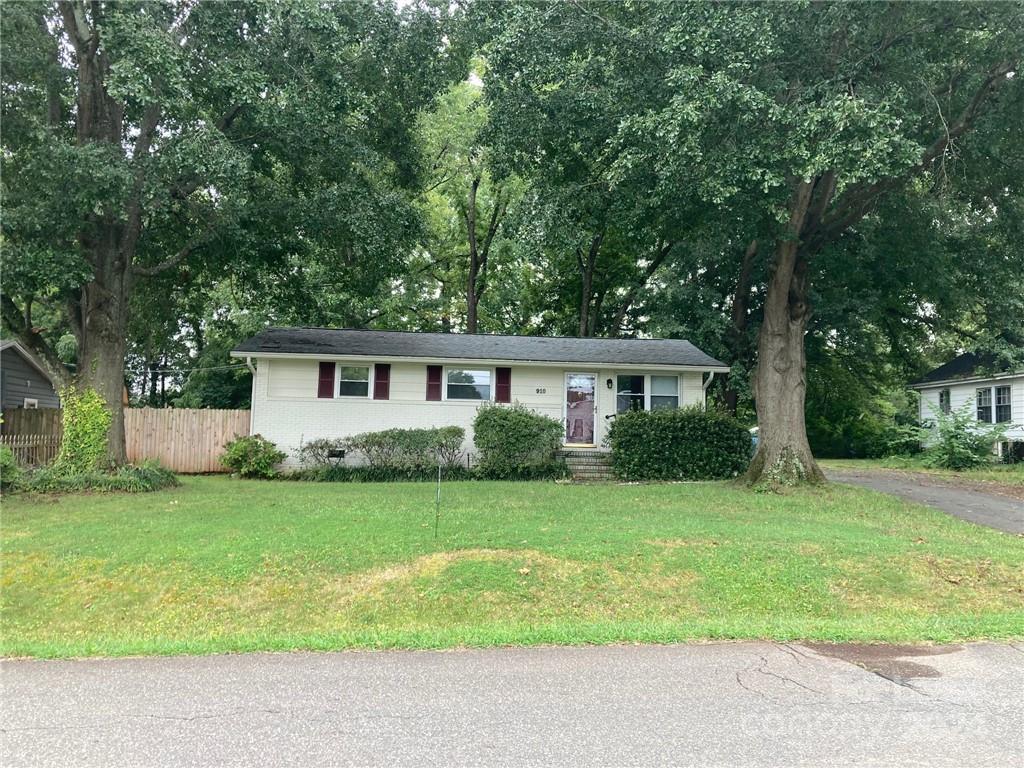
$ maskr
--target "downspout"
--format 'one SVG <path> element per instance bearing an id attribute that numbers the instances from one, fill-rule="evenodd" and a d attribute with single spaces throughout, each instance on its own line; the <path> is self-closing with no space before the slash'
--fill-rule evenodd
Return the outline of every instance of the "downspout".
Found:
<path id="1" fill-rule="evenodd" d="M 710 371 L 708 378 L 704 382 L 702 386 L 702 390 L 703 400 L 702 406 L 706 411 L 706 395 L 707 391 L 715 376 L 715 371 Z"/>
<path id="2" fill-rule="evenodd" d="M 256 378 L 257 372 L 255 366 L 253 365 L 251 356 L 246 356 L 245 361 L 246 366 L 252 374 L 250 401 L 250 412 L 249 435 L 253 434 L 255 407 Z"/>

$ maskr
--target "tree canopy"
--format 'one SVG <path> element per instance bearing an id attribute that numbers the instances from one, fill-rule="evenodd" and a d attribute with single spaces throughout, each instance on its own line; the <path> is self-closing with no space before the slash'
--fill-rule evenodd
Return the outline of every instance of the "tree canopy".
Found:
<path id="1" fill-rule="evenodd" d="M 246 404 L 246 372 L 226 355 L 232 344 L 268 323 L 448 331 L 686 337 L 733 366 L 715 398 L 763 429 L 750 479 L 820 477 L 811 450 L 851 451 L 865 413 L 888 421 L 909 407 L 900 390 L 909 378 L 967 348 L 1024 361 L 1024 255 L 1021 251 L 1024 93 L 1019 73 L 1024 21 L 1019 3 L 701 3 L 375 2 L 10 2 L 2 7 L 3 322 L 61 378 L 100 390 L 115 414 L 109 457 L 124 460 L 119 406 L 125 386 L 136 403 L 222 407 Z"/>

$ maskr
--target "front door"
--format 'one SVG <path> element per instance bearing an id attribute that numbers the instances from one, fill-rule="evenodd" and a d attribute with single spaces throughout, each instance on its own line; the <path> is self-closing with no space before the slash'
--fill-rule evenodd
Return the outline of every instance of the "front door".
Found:
<path id="1" fill-rule="evenodd" d="M 596 374 L 577 374 L 571 373 L 566 375 L 565 422 L 565 443 L 569 445 L 593 445 L 595 438 L 595 398 Z"/>

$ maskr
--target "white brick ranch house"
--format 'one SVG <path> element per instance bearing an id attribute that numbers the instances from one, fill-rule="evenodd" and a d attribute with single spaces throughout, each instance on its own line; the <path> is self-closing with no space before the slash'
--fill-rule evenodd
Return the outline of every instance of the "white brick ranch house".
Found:
<path id="1" fill-rule="evenodd" d="M 972 404 L 974 415 L 979 423 L 1009 425 L 1006 435 L 1007 443 L 996 447 L 1001 454 L 1012 445 L 1024 444 L 1024 370 L 1013 370 L 994 368 L 994 359 L 970 353 L 965 353 L 926 374 L 922 379 L 910 386 L 920 392 L 919 416 L 922 422 L 933 420 L 937 411 L 948 413 Z"/>
<path id="2" fill-rule="evenodd" d="M 600 448 L 612 416 L 629 408 L 655 409 L 704 404 L 708 385 L 716 373 L 726 373 L 729 368 L 682 339 L 609 339 L 452 334 L 311 328 L 269 328 L 234 348 L 231 356 L 245 360 L 253 371 L 251 417 L 251 432 L 263 435 L 289 454 L 288 464 L 296 464 L 295 453 L 303 442 L 320 438 L 341 438 L 364 432 L 395 428 L 424 428 L 454 425 L 466 429 L 466 450 L 472 450 L 472 421 L 481 402 L 518 403 L 563 422 L 566 448 Z"/>

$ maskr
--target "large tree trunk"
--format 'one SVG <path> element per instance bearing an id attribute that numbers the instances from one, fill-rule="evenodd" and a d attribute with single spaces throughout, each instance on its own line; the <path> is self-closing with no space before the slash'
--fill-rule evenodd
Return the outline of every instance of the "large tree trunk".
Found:
<path id="1" fill-rule="evenodd" d="M 763 320 L 758 341 L 758 360 L 754 378 L 754 390 L 759 428 L 759 445 L 745 478 L 750 483 L 763 483 L 774 486 L 823 481 L 824 477 L 813 456 L 807 439 L 804 410 L 806 389 L 806 362 L 804 338 L 810 313 L 808 294 L 807 253 L 802 250 L 800 240 L 817 185 L 811 182 L 799 182 L 791 204 L 788 236 L 777 242 L 774 268 L 768 284 Z M 822 195 L 831 196 L 831 190 L 820 190 Z"/>
<path id="2" fill-rule="evenodd" d="M 480 181 L 478 177 L 473 179 L 469 191 L 465 216 L 467 228 L 467 235 L 469 251 L 469 262 L 467 274 L 466 297 L 467 304 L 466 327 L 466 333 L 477 333 L 478 317 L 479 294 L 477 288 L 477 282 L 480 269 L 480 257 L 478 248 L 476 228 L 476 199 Z"/>
<path id="3" fill-rule="evenodd" d="M 127 461 L 125 440 L 123 395 L 125 383 L 125 362 L 127 327 L 127 315 L 130 291 L 130 275 L 119 254 L 108 253 L 98 260 L 100 266 L 95 269 L 94 279 L 82 288 L 77 321 L 79 350 L 77 383 L 80 388 L 91 388 L 99 393 L 112 415 L 112 421 L 108 436 L 107 462 L 115 466 L 123 464 Z M 116 242 L 106 247 L 116 249 Z"/>
<path id="4" fill-rule="evenodd" d="M 593 324 L 591 319 L 593 296 L 593 286 L 596 264 L 604 234 L 601 232 L 592 239 L 586 255 L 577 247 L 576 257 L 581 276 L 580 310 L 578 328 L 578 336 L 587 337 L 593 335 Z"/>
<path id="5" fill-rule="evenodd" d="M 747 336 L 747 329 L 749 317 L 749 304 L 752 286 L 753 265 L 759 249 L 759 240 L 753 239 L 745 251 L 738 278 L 731 309 L 731 319 L 728 342 L 733 360 L 743 360 L 749 364 L 750 351 Z M 731 375 L 726 381 L 724 395 L 726 411 L 735 416 L 738 408 L 739 394 Z"/>

